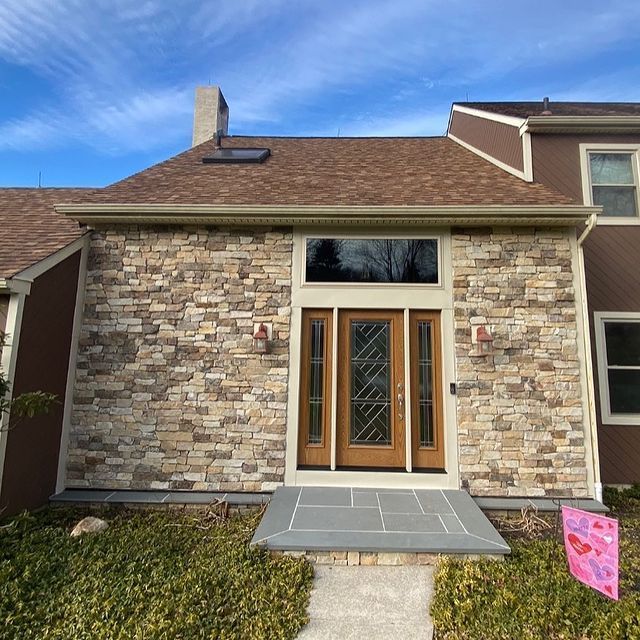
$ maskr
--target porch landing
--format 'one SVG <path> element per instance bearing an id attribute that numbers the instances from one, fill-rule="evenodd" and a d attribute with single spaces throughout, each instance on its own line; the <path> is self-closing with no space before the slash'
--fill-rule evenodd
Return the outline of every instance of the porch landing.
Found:
<path id="1" fill-rule="evenodd" d="M 252 544 L 272 550 L 287 551 L 354 551 L 380 553 L 483 554 L 498 555 L 508 554 L 511 550 L 467 492 L 456 490 L 404 490 L 337 487 L 280 487 L 276 491 L 253 538 Z"/>

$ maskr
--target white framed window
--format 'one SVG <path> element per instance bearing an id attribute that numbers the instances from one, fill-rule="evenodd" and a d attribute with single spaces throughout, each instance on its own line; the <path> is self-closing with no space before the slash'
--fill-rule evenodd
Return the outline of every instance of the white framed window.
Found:
<path id="1" fill-rule="evenodd" d="M 640 145 L 632 144 L 609 145 L 605 144 L 580 144 L 584 203 L 602 206 L 603 210 L 598 219 L 598 224 L 640 224 Z"/>
<path id="2" fill-rule="evenodd" d="M 640 313 L 622 312 L 596 312 L 594 316 L 601 406 L 601 415 L 603 424 L 621 425 L 640 425 Z"/>

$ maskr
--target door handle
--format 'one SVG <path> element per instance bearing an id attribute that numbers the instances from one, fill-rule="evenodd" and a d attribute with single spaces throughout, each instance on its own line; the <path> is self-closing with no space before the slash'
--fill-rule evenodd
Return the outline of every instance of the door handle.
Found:
<path id="1" fill-rule="evenodd" d="M 403 413 L 404 397 L 403 390 L 404 386 L 403 383 L 398 383 L 397 386 L 398 392 L 397 396 L 397 400 L 399 408 L 399 412 L 398 416 L 399 420 L 403 420 Z"/>

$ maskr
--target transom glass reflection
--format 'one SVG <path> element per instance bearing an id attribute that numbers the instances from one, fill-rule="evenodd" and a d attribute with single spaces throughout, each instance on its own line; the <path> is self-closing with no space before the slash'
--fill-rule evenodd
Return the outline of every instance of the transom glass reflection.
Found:
<path id="1" fill-rule="evenodd" d="M 434 438 L 433 409 L 433 367 L 431 333 L 431 323 L 427 321 L 418 321 L 418 358 L 419 396 L 418 400 L 419 410 L 419 447 L 433 447 L 435 443 Z"/>
<path id="2" fill-rule="evenodd" d="M 438 244 L 436 239 L 359 239 L 307 238 L 306 243 L 306 282 L 396 283 L 413 283 L 434 284 L 438 283 Z"/>
<path id="3" fill-rule="evenodd" d="M 356 445 L 391 445 L 391 326 L 389 321 L 352 321 L 351 326 L 351 402 L 350 443 Z"/>

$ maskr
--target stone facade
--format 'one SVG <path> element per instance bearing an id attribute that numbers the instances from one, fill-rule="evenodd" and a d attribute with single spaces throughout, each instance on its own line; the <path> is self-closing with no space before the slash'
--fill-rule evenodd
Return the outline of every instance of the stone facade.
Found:
<path id="1" fill-rule="evenodd" d="M 167 228 L 130 226 L 96 230 L 92 236 L 68 456 L 67 487 L 228 491 L 267 491 L 284 481 L 291 296 L 292 232 L 275 229 Z M 452 250 L 459 466 L 461 481 L 474 495 L 587 496 L 586 458 L 571 236 L 568 230 L 520 229 L 465 229 L 452 231 Z M 484 359 L 472 355 L 472 327 L 485 324 L 494 336 L 494 355 Z M 273 338 L 269 355 L 254 354 L 252 335 L 257 322 L 273 323 Z"/>
<path id="2" fill-rule="evenodd" d="M 587 496 L 586 457 L 575 296 L 570 234 L 568 230 L 486 229 L 463 229 L 452 232 L 453 280 L 457 379 L 457 406 L 460 477 L 474 495 L 546 495 Z M 472 356 L 472 327 L 486 325 L 494 336 L 494 355 L 486 358 Z"/>
<path id="3" fill-rule="evenodd" d="M 283 481 L 284 468 L 289 347 L 292 239 L 290 230 L 249 230 L 202 228 L 151 228 L 134 226 L 94 231 L 91 243 L 83 324 L 80 340 L 67 469 L 67 487 L 243 491 L 269 490 Z M 252 336 L 255 322 L 273 323 L 273 335 L 269 355 L 254 354 Z"/>

